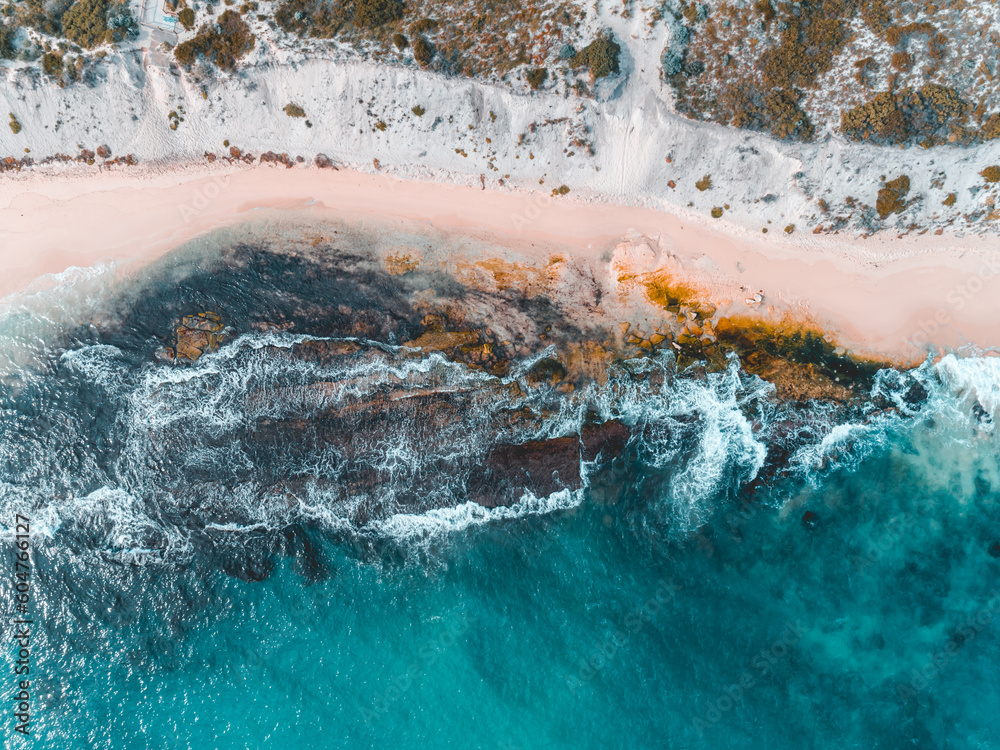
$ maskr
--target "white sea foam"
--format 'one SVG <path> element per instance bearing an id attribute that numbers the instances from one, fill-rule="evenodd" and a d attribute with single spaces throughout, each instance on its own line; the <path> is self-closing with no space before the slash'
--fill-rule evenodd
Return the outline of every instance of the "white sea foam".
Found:
<path id="1" fill-rule="evenodd" d="M 515 504 L 488 509 L 468 500 L 465 483 L 492 445 L 580 434 L 588 411 L 631 427 L 632 479 L 656 486 L 650 512 L 682 532 L 701 525 L 736 488 L 756 478 L 765 462 L 770 425 L 777 420 L 771 384 L 741 372 L 735 357 L 722 373 L 677 375 L 671 355 L 625 362 L 606 382 L 569 395 L 528 387 L 525 378 L 532 365 L 555 352 L 548 350 L 514 367 L 503 380 L 432 354 L 356 339 L 357 354 L 313 360 L 279 355 L 311 338 L 283 333 L 245 334 L 187 368 L 149 363 L 136 371 L 119 349 L 105 345 L 82 346 L 59 356 L 68 373 L 102 392 L 103 409 L 115 418 L 104 439 L 118 446 L 117 459 L 95 454 L 91 426 L 49 386 L 49 371 L 21 366 L 18 376 L 33 384 L 60 428 L 38 432 L 17 412 L 4 413 L 0 426 L 0 466 L 17 467 L 17 475 L 0 475 L 3 510 L 28 509 L 51 535 L 69 522 L 103 538 L 104 552 L 134 563 L 181 559 L 191 552 L 191 531 L 177 520 L 199 515 L 206 533 L 233 534 L 248 530 L 279 529 L 302 518 L 320 522 L 328 529 L 416 541 L 456 533 L 485 523 L 564 510 L 579 505 L 596 462 L 581 462 L 582 488 L 563 489 L 541 498 L 526 492 Z M 889 414 L 845 421 L 830 407 L 816 406 L 805 416 L 813 437 L 798 447 L 789 464 L 801 476 L 820 476 L 824 467 L 862 460 L 895 430 L 937 419 L 945 435 L 965 439 L 989 431 L 1000 407 L 1000 359 L 947 357 L 910 374 L 881 372 L 872 395 L 891 401 L 911 421 Z M 258 420 L 313 419 L 337 409 L 350 433 L 352 456 L 322 441 L 313 446 L 276 444 L 269 458 L 284 474 L 266 478 L 238 434 L 252 433 Z M 366 432 L 364 408 L 353 417 L 352 405 L 382 398 L 402 399 L 430 391 L 453 394 L 462 416 L 424 425 L 428 415 L 394 411 L 393 421 Z M 927 404 L 906 401 L 906 389 L 916 381 L 928 391 Z M 360 467 L 373 473 L 379 483 L 368 489 L 353 478 Z M 109 269 L 80 276 L 101 281 Z M 36 353 L 49 357 L 35 335 Z"/>
<path id="2" fill-rule="evenodd" d="M 773 392 L 773 386 L 757 378 L 741 375 L 736 358 L 732 358 L 726 370 L 701 377 L 677 377 L 673 375 L 672 359 L 667 355 L 658 361 L 646 359 L 626 364 L 630 371 L 656 374 L 662 384 L 652 387 L 624 372 L 612 376 L 607 387 L 594 394 L 594 403 L 603 420 L 616 419 L 636 429 L 637 451 L 642 464 L 635 470 L 640 474 L 661 475 L 662 489 L 659 494 L 660 512 L 683 530 L 695 527 L 708 518 L 720 496 L 725 496 L 730 487 L 752 480 L 763 466 L 767 448 L 756 436 L 747 414 L 755 411 L 757 403 Z"/>
<path id="3" fill-rule="evenodd" d="M 529 491 L 514 505 L 488 508 L 473 502 L 466 502 L 452 507 L 436 508 L 419 514 L 407 513 L 396 514 L 374 525 L 373 529 L 379 534 L 403 541 L 425 540 L 444 535 L 463 531 L 472 527 L 500 521 L 545 514 L 571 509 L 579 505 L 583 499 L 583 491 L 564 489 L 540 498 Z"/>
<path id="4" fill-rule="evenodd" d="M 933 367 L 933 371 L 958 404 L 973 404 L 978 403 L 983 412 L 994 420 L 1000 417 L 1000 357 L 959 358 L 954 355 L 947 355 Z"/>

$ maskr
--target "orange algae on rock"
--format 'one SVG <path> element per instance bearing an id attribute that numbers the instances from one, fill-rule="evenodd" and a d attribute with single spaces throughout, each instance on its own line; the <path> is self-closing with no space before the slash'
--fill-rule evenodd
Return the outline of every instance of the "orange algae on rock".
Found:
<path id="1" fill-rule="evenodd" d="M 384 260 L 384 265 L 387 272 L 391 275 L 401 275 L 416 270 L 419 266 L 420 262 L 420 258 L 409 252 L 395 252 L 388 255 Z"/>
<path id="2" fill-rule="evenodd" d="M 715 319 L 717 307 L 705 301 L 707 294 L 695 285 L 661 269 L 638 277 L 652 303 L 671 313 L 687 313 L 687 319 L 678 318 L 681 328 L 672 346 L 677 354 L 679 367 L 702 362 L 711 370 L 724 369 L 728 353 L 737 354 L 745 370 L 773 383 L 781 397 L 796 400 L 816 398 L 843 401 L 850 399 L 869 386 L 874 375 L 886 363 L 847 354 L 814 322 L 789 315 L 776 320 L 747 315 L 739 315 Z"/>
<path id="3" fill-rule="evenodd" d="M 687 282 L 677 280 L 670 272 L 663 269 L 639 276 L 640 283 L 645 287 L 647 295 L 651 302 L 671 312 L 676 312 L 683 304 L 697 308 L 702 306 L 701 299 L 705 296 L 705 292 L 699 288 Z"/>
<path id="4" fill-rule="evenodd" d="M 472 288 L 487 292 L 512 290 L 520 293 L 529 298 L 545 294 L 549 286 L 549 279 L 547 271 L 527 264 L 515 263 L 495 258 L 491 258 L 473 263 L 457 263 L 454 271 L 455 277 L 464 284 Z"/>
<path id="5" fill-rule="evenodd" d="M 742 316 L 734 316 L 717 320 L 715 331 L 720 347 L 738 355 L 745 370 L 773 383 L 782 397 L 796 400 L 820 398 L 844 401 L 856 396 L 858 389 L 867 387 L 874 375 L 885 363 L 841 352 L 821 328 L 809 321 L 788 317 L 775 321 Z"/>
<path id="6" fill-rule="evenodd" d="M 175 330 L 175 347 L 162 349 L 156 354 L 160 360 L 172 362 L 195 362 L 203 353 L 216 350 L 223 342 L 226 335 L 221 317 L 215 312 L 207 311 L 192 315 L 184 316 Z"/>

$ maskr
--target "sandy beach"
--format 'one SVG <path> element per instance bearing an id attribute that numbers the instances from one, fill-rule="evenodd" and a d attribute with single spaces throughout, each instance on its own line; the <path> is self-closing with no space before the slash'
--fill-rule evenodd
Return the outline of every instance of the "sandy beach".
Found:
<path id="1" fill-rule="evenodd" d="M 855 352 L 913 363 L 925 358 L 928 344 L 952 350 L 971 344 L 981 349 L 1000 346 L 1000 329 L 994 319 L 1000 294 L 1000 249 L 987 240 L 940 235 L 894 237 L 886 232 L 866 239 L 849 236 L 786 235 L 777 227 L 757 235 L 721 220 L 708 224 L 700 217 L 528 192 L 505 192 L 445 184 L 400 180 L 375 174 L 307 167 L 200 165 L 167 170 L 141 169 L 55 176 L 33 173 L 0 182 L 0 297 L 17 292 L 39 277 L 110 258 L 125 272 L 213 229 L 246 221 L 269 209 L 297 209 L 314 218 L 347 219 L 378 218 L 405 226 L 431 226 L 441 231 L 475 234 L 529 256 L 559 251 L 593 259 L 605 258 L 623 238 L 640 234 L 659 246 L 659 261 L 708 291 L 713 300 L 742 313 L 775 317 L 790 313 L 816 321 L 840 344 Z M 760 305 L 745 304 L 755 293 L 762 295 Z"/>

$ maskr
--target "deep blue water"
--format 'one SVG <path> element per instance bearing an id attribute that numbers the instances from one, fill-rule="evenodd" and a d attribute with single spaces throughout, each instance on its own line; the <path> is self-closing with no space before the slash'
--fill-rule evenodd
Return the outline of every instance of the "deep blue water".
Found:
<path id="1" fill-rule="evenodd" d="M 399 497 L 427 480 L 458 509 L 408 508 L 360 523 L 351 513 L 364 498 L 315 485 L 285 505 L 260 489 L 261 458 L 235 448 L 228 435 L 267 410 L 320 408 L 306 400 L 277 404 L 247 396 L 320 380 L 353 383 L 337 399 L 362 399 L 376 381 L 414 389 L 433 384 L 487 391 L 492 379 L 432 357 L 403 359 L 392 347 L 372 350 L 346 370 L 316 371 L 260 354 L 294 346 L 292 334 L 249 333 L 185 370 L 154 362 L 123 332 L 115 339 L 41 315 L 37 305 L 8 310 L 3 320 L 4 374 L 0 418 L 0 488 L 6 551 L 0 600 L 5 624 L 14 610 L 13 513 L 26 513 L 33 524 L 32 739 L 16 735 L 11 701 L 4 701 L 4 746 L 48 748 L 627 748 L 1000 748 L 999 560 L 990 551 L 1000 538 L 1000 440 L 994 427 L 1000 407 L 1000 358 L 951 356 L 906 378 L 889 370 L 878 377 L 865 406 L 848 412 L 817 405 L 775 406 L 768 386 L 738 367 L 712 375 L 673 372 L 671 358 L 635 364 L 604 388 L 572 395 L 527 393 L 518 404 L 550 413 L 533 431 L 572 434 L 586 409 L 639 426 L 614 499 L 605 485 L 488 511 L 463 503 L 454 483 L 421 469 L 435 449 L 470 456 L 497 430 L 495 399 L 470 399 L 464 422 L 415 447 L 401 426 L 390 424 L 367 460 L 384 462 Z M 804 416 L 787 465 L 751 498 L 741 494 L 792 413 Z M 284 458 L 334 478 L 342 467 L 318 451 Z M 0 681 L 5 697 L 15 688 L 16 649 L 7 635 Z M 927 394 L 916 407 L 901 398 L 915 377 Z M 634 382 L 643 367 L 667 374 L 661 380 Z"/>

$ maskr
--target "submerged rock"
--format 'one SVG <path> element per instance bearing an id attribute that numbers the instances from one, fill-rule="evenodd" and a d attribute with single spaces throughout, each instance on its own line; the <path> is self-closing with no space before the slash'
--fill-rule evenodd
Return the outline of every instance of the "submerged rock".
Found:
<path id="1" fill-rule="evenodd" d="M 195 361 L 206 352 L 215 351 L 223 342 L 226 335 L 221 317 L 216 312 L 206 311 L 194 315 L 184 316 L 175 330 L 175 346 L 171 348 L 160 348 L 154 355 L 157 360 L 174 363 L 183 362 L 190 363 Z"/>

